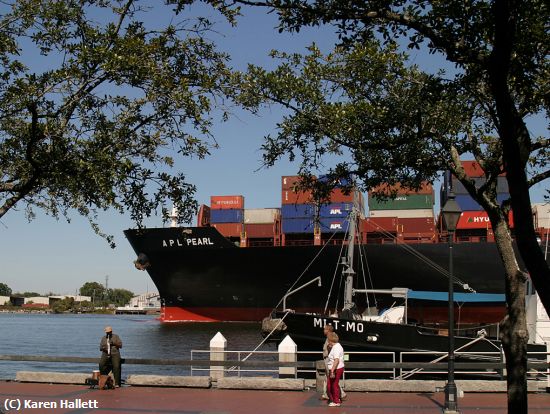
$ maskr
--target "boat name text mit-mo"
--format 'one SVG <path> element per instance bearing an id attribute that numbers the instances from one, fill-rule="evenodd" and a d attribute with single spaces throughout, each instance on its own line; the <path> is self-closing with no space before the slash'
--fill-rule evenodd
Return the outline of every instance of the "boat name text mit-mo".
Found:
<path id="1" fill-rule="evenodd" d="M 353 332 L 364 333 L 364 326 L 362 322 L 354 321 L 340 321 L 335 319 L 330 321 L 327 324 L 327 320 L 323 318 L 313 318 L 314 327 L 324 328 L 325 325 L 330 324 L 334 326 L 334 330 L 344 330 L 347 332 Z"/>
<path id="2" fill-rule="evenodd" d="M 174 239 L 163 239 L 162 242 L 163 247 L 172 247 L 177 246 L 181 247 L 186 246 L 195 246 L 214 245 L 214 244 L 209 237 L 205 237 L 201 238 L 190 238 L 178 239 L 180 238 Z"/>

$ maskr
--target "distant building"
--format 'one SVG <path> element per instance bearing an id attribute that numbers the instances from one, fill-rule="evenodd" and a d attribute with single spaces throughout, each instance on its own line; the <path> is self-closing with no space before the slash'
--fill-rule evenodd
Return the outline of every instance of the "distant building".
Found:
<path id="1" fill-rule="evenodd" d="M 154 292 L 148 292 L 132 298 L 127 306 L 133 308 L 160 308 L 161 306 L 159 294 Z"/>
<path id="2" fill-rule="evenodd" d="M 25 305 L 30 304 L 45 305 L 49 305 L 49 297 L 28 297 L 27 299 L 26 297 L 24 303 Z"/>
<path id="3" fill-rule="evenodd" d="M 0 306 L 7 304 L 11 304 L 9 296 L 0 296 Z"/>

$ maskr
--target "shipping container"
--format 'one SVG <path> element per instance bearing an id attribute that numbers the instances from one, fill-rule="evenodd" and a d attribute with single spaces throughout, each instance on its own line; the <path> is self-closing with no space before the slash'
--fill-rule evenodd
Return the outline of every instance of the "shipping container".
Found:
<path id="1" fill-rule="evenodd" d="M 455 194 L 469 194 L 464 186 L 456 177 L 452 176 L 451 183 L 452 184 L 448 187 L 448 191 L 452 190 Z M 508 186 L 506 177 L 499 176 L 497 179 L 497 193 L 509 193 Z M 479 189 L 483 185 L 487 182 L 484 176 L 483 178 L 472 178 L 475 182 L 475 187 Z"/>
<path id="2" fill-rule="evenodd" d="M 237 209 L 225 209 L 221 210 L 211 209 L 211 223 L 242 223 L 244 218 L 243 210 Z"/>
<path id="3" fill-rule="evenodd" d="M 463 211 L 457 225 L 457 230 L 478 229 L 488 229 L 492 228 L 490 221 L 486 212 L 484 211 Z M 509 214 L 509 223 L 511 228 L 514 228 L 513 215 L 511 211 Z"/>
<path id="4" fill-rule="evenodd" d="M 368 201 L 370 211 L 377 210 L 397 210 L 420 209 L 431 209 L 434 204 L 434 194 L 424 194 L 422 195 L 418 194 L 408 195 L 402 194 L 404 195 L 398 195 L 392 199 L 379 200 L 375 197 L 369 196 Z"/>
<path id="5" fill-rule="evenodd" d="M 336 187 L 343 187 L 351 185 L 349 179 L 345 178 L 339 178 L 332 182 L 335 188 Z M 324 183 L 329 182 L 329 176 L 325 175 L 321 175 L 320 177 L 319 175 L 319 181 Z"/>
<path id="6" fill-rule="evenodd" d="M 395 193 L 396 194 L 417 194 L 432 195 L 434 190 L 432 184 L 425 181 L 421 183 L 419 190 L 410 189 L 405 187 L 398 183 L 392 185 L 386 184 L 382 184 L 378 186 L 372 188 L 369 192 L 369 194 L 373 194 L 379 192 L 386 195 L 390 196 Z"/>
<path id="7" fill-rule="evenodd" d="M 361 221 L 361 227 L 360 225 L 361 232 L 366 233 L 391 232 L 396 232 L 398 224 L 398 217 L 369 217 Z"/>
<path id="8" fill-rule="evenodd" d="M 275 233 L 274 228 L 274 223 L 255 223 L 251 224 L 245 224 L 244 229 L 247 238 L 251 239 L 256 238 L 273 238 Z"/>
<path id="9" fill-rule="evenodd" d="M 349 227 L 349 220 L 342 218 L 321 218 L 320 221 L 321 233 L 334 233 L 347 232 Z"/>
<path id="10" fill-rule="evenodd" d="M 399 218 L 398 225 L 398 232 L 405 234 L 420 233 L 431 234 L 435 233 L 436 228 L 435 221 L 434 217 L 427 217 L 425 218 Z"/>
<path id="11" fill-rule="evenodd" d="M 212 223 L 212 227 L 216 228 L 223 236 L 228 237 L 238 237 L 240 238 L 242 230 L 242 224 L 240 223 Z"/>
<path id="12" fill-rule="evenodd" d="M 240 210 L 244 209 L 244 197 L 241 195 L 236 195 L 232 196 L 211 196 L 211 210 L 228 209 L 240 209 Z"/>
<path id="13" fill-rule="evenodd" d="M 407 210 L 369 210 L 369 217 L 387 217 L 410 218 L 425 218 L 434 217 L 433 209 L 411 209 Z"/>
<path id="14" fill-rule="evenodd" d="M 532 206 L 534 215 L 535 225 L 536 228 L 546 228 L 546 229 L 550 228 L 550 204 L 541 203 L 537 203 Z"/>
<path id="15" fill-rule="evenodd" d="M 261 209 L 244 209 L 244 223 L 257 224 L 271 223 L 275 222 L 280 215 L 280 209 L 274 208 L 265 208 Z"/>
<path id="16" fill-rule="evenodd" d="M 283 204 L 281 207 L 281 214 L 282 218 L 310 218 L 314 217 L 315 213 L 315 206 L 312 204 Z"/>
<path id="17" fill-rule="evenodd" d="M 326 205 L 322 205 L 319 210 L 319 217 L 348 217 L 353 208 L 353 203 L 334 203 Z"/>
<path id="18" fill-rule="evenodd" d="M 200 227 L 206 226 L 210 224 L 210 222 L 211 210 L 209 206 L 203 204 L 203 205 L 200 206 L 197 218 L 197 226 Z"/>
<path id="19" fill-rule="evenodd" d="M 300 176 L 282 176 L 281 179 L 282 183 L 281 188 L 283 190 L 294 190 L 294 189 L 300 182 Z"/>
<path id="20" fill-rule="evenodd" d="M 292 218 L 288 219 L 282 218 L 282 232 L 286 234 L 297 233 L 313 233 L 314 229 L 314 224 L 312 218 Z"/>
<path id="21" fill-rule="evenodd" d="M 311 204 L 313 201 L 312 191 L 303 191 L 297 192 L 290 190 L 282 190 L 282 204 Z"/>
<path id="22" fill-rule="evenodd" d="M 357 193 L 358 195 L 361 194 L 355 191 L 351 191 L 349 194 L 345 194 L 342 189 L 336 188 L 331 192 L 330 199 L 331 203 L 353 203 L 354 201 L 354 194 Z"/>
<path id="23" fill-rule="evenodd" d="M 455 194 L 455 200 L 459 206 L 463 211 L 484 211 L 480 204 L 475 201 L 470 195 Z M 500 204 L 511 196 L 507 193 L 497 194 L 497 202 Z"/>

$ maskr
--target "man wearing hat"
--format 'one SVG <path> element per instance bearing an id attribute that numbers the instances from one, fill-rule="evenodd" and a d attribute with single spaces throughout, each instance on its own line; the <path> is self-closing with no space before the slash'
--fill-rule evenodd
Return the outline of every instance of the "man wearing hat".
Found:
<path id="1" fill-rule="evenodd" d="M 100 344 L 100 350 L 102 353 L 99 365 L 100 375 L 108 375 L 111 369 L 113 373 L 115 382 L 115 387 L 120 387 L 121 381 L 121 358 L 119 349 L 122 348 L 122 342 L 119 336 L 113 333 L 112 327 L 106 326 L 104 330 L 106 335 L 102 337 Z"/>

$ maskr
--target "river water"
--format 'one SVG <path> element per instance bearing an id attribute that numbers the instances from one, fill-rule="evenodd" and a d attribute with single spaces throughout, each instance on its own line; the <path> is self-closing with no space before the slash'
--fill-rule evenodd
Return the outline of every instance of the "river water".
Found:
<path id="1" fill-rule="evenodd" d="M 191 359 L 191 350 L 208 350 L 210 341 L 218 331 L 227 339 L 227 350 L 252 351 L 262 340 L 260 323 L 201 323 L 167 324 L 160 323 L 154 316 L 136 315 L 96 315 L 0 313 L 0 354 L 25 355 L 95 357 L 100 358 L 99 343 L 106 325 L 112 326 L 114 332 L 120 336 L 123 342 L 121 353 L 123 358 L 180 359 Z M 89 372 L 97 368 L 97 364 L 22 362 L 0 361 L 0 379 L 14 379 L 17 371 Z M 123 365 L 123 378 L 130 374 L 189 375 L 189 367 L 138 365 Z M 263 344 L 261 351 L 276 351 L 276 344 Z"/>

